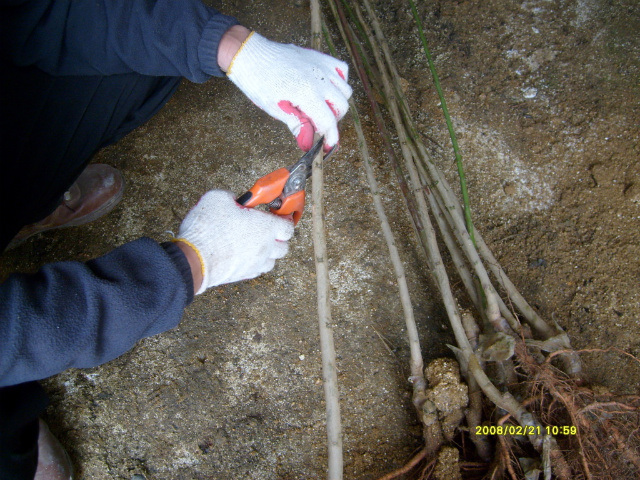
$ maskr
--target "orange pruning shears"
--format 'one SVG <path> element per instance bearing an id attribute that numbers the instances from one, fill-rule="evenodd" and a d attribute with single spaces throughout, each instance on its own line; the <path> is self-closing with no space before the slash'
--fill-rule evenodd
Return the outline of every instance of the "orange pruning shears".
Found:
<path id="1" fill-rule="evenodd" d="M 249 190 L 235 200 L 241 205 L 252 208 L 258 205 L 267 204 L 271 212 L 278 215 L 293 215 L 293 223 L 297 224 L 303 213 L 305 202 L 305 192 L 306 180 L 311 175 L 313 161 L 323 144 L 323 136 L 315 144 L 299 161 L 287 168 L 281 168 L 258 179 Z M 324 156 L 325 160 L 332 154 L 336 147 L 335 146 Z"/>

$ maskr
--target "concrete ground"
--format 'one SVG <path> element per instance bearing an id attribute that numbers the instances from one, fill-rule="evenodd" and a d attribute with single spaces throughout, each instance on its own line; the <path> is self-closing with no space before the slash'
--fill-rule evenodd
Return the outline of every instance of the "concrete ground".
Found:
<path id="1" fill-rule="evenodd" d="M 555 319 L 567 329 L 576 347 L 616 347 L 640 354 L 638 282 L 640 253 L 637 238 L 639 206 L 638 6 L 632 1 L 608 2 L 594 0 L 495 2 L 446 1 L 419 5 L 465 157 L 476 224 L 522 292 L 545 317 Z M 297 226 L 289 255 L 270 273 L 251 281 L 214 288 L 197 297 L 176 329 L 138 343 L 132 351 L 98 369 L 66 371 L 44 383 L 53 401 L 45 417 L 71 454 L 81 479 L 308 479 L 325 477 L 326 447 L 310 211 Z M 243 193 L 258 177 L 295 161 L 301 154 L 287 128 L 257 109 L 226 79 L 214 79 L 202 85 L 185 83 L 158 116 L 94 159 L 121 168 L 127 183 L 125 198 L 113 213 L 88 226 L 42 234 L 2 257 L 2 272 L 32 271 L 45 262 L 90 259 L 144 235 L 164 242 L 203 193 L 215 187 Z M 405 333 L 396 286 L 358 152 L 350 116 L 341 123 L 341 149 L 325 168 L 325 199 L 334 324 L 344 433 L 345 479 L 374 479 L 402 465 L 419 446 L 421 431 L 411 406 Z M 380 147 L 375 127 L 365 118 L 382 193 L 407 273 L 426 360 L 449 354 L 445 343 L 454 343 L 424 259 L 415 241 L 400 193 Z M 405 2 L 376 2 L 423 134 L 448 151 L 446 132 Z M 215 5 L 273 40 L 309 45 L 308 2 L 225 0 Z M 640 371 L 619 357 L 586 358 L 593 380 L 614 389 L 636 392 Z M 367 114 L 362 92 L 352 72 L 350 79 L 363 115 Z M 440 167 L 453 176 L 450 154 L 445 153 Z"/>

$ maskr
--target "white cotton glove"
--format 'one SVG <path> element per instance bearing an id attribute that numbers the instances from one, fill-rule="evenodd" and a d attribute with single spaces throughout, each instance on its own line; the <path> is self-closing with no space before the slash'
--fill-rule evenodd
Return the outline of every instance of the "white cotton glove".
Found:
<path id="1" fill-rule="evenodd" d="M 271 270 L 275 264 L 275 260 L 284 257 L 288 250 L 288 240 L 293 236 L 294 226 L 291 220 L 269 213 L 241 206 L 236 202 L 231 192 L 220 190 L 212 190 L 205 194 L 194 208 L 187 214 L 180 227 L 178 239 L 186 243 L 196 250 L 203 268 L 203 279 L 201 287 L 196 294 L 200 294 L 210 287 L 256 277 Z"/>
<path id="2" fill-rule="evenodd" d="M 348 83 L 348 67 L 346 63 L 319 52 L 289 44 L 282 44 L 270 41 L 253 31 L 235 55 L 227 72 L 228 77 L 249 99 L 273 117 L 285 123 L 296 138 L 299 146 L 306 151 L 310 150 L 313 144 L 314 131 L 325 137 L 325 151 L 336 145 L 339 139 L 337 123 L 348 111 L 348 100 L 353 92 Z"/>

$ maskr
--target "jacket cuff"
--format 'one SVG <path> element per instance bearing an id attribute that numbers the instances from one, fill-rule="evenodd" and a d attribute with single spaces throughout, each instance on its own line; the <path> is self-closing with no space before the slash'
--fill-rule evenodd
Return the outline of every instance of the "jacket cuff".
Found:
<path id="1" fill-rule="evenodd" d="M 218 64 L 217 57 L 219 45 L 222 37 L 227 30 L 233 26 L 239 24 L 238 20 L 233 17 L 219 14 L 212 17 L 205 26 L 203 30 L 202 35 L 198 48 L 198 56 L 203 72 L 209 75 L 220 77 L 226 76 L 220 68 Z"/>
<path id="2" fill-rule="evenodd" d="M 194 297 L 194 289 L 192 272 L 185 255 L 176 244 L 175 242 L 162 242 L 160 245 L 165 251 L 178 270 L 185 282 L 185 285 L 187 289 L 187 305 L 193 301 Z"/>

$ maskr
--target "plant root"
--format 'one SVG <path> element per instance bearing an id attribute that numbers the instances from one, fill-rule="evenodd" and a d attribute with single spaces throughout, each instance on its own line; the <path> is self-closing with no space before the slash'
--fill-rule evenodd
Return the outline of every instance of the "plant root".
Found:
<path id="1" fill-rule="evenodd" d="M 392 480 L 397 478 L 410 472 L 427 457 L 427 449 L 423 448 L 406 464 L 402 467 L 379 478 L 379 480 Z"/>
<path id="2" fill-rule="evenodd" d="M 519 364 L 527 378 L 531 407 L 540 417 L 547 430 L 555 435 L 573 474 L 572 478 L 599 478 L 623 479 L 640 477 L 640 436 L 640 398 L 636 396 L 616 397 L 612 393 L 597 394 L 591 389 L 583 386 L 547 361 L 541 364 L 537 362 L 522 348 L 517 350 Z"/>

